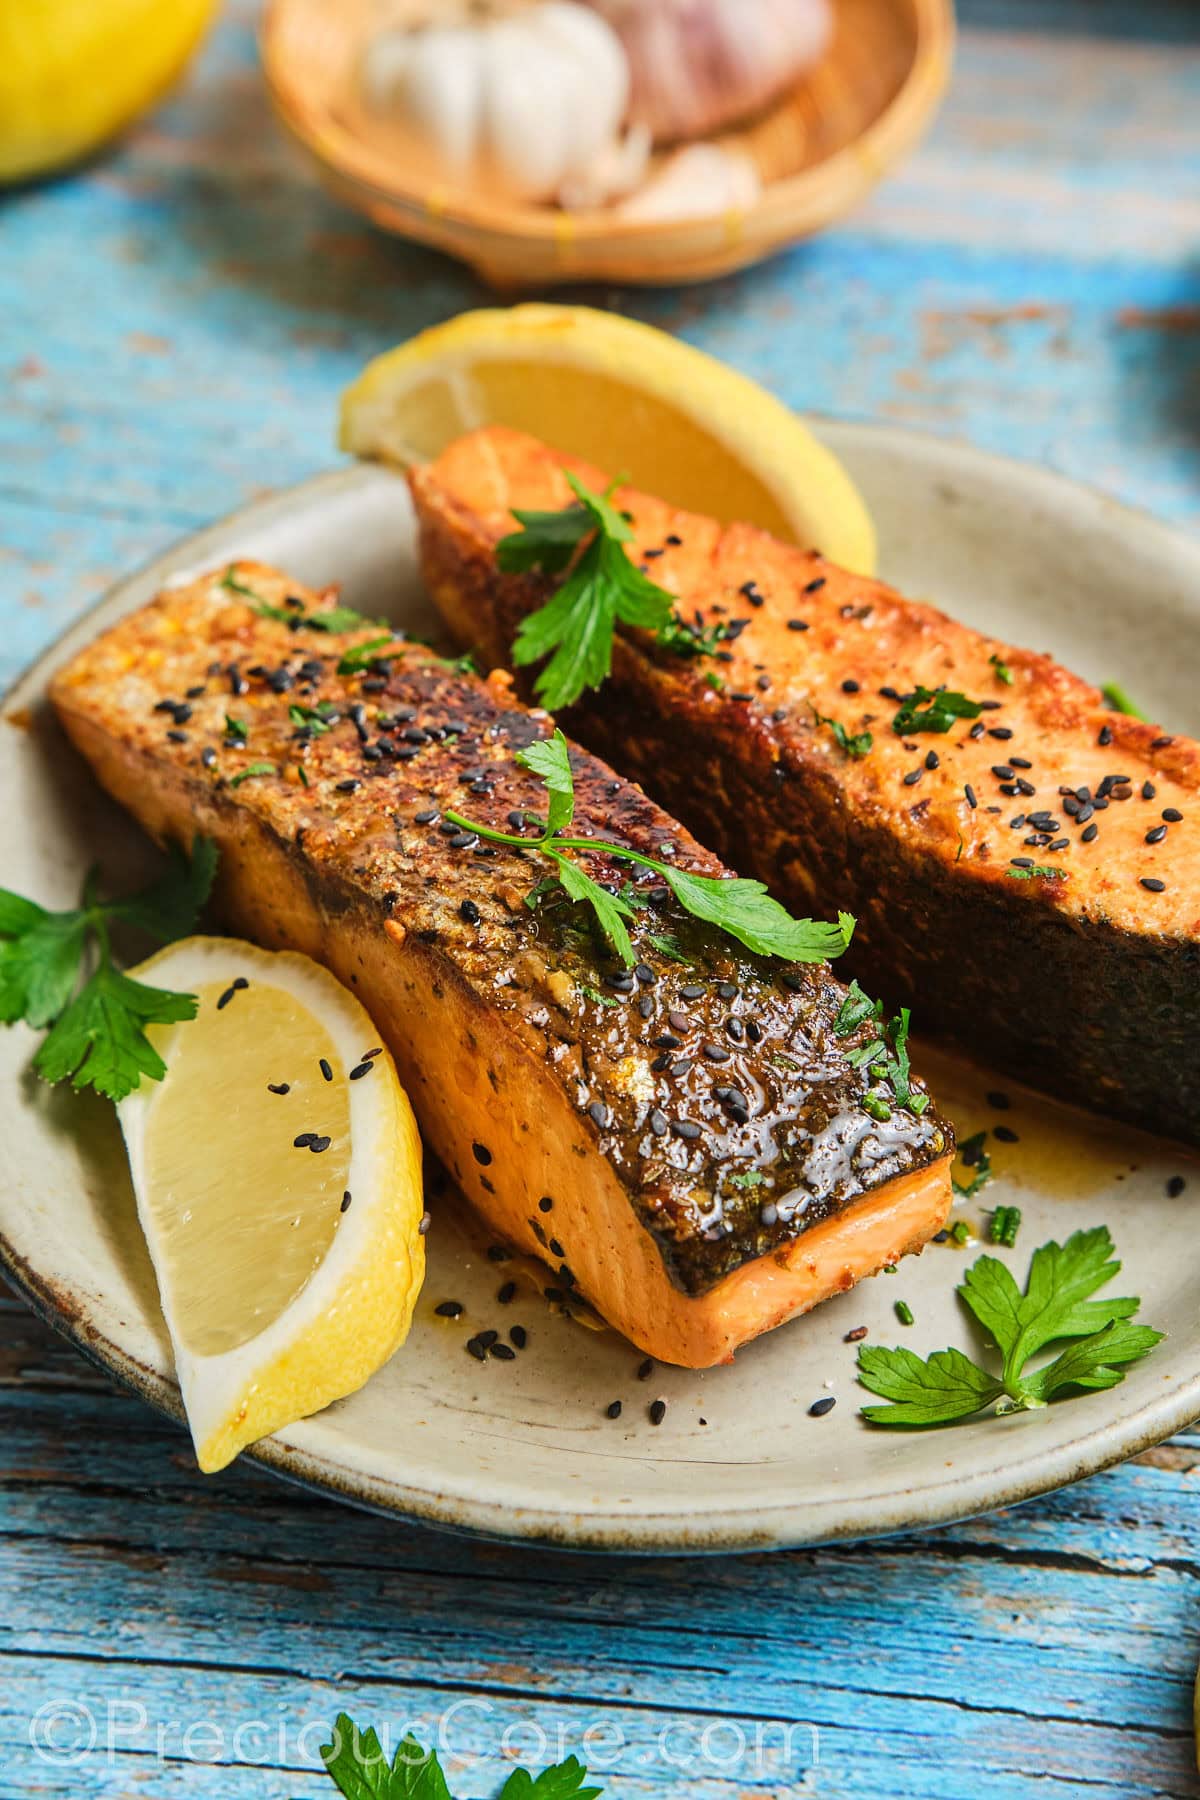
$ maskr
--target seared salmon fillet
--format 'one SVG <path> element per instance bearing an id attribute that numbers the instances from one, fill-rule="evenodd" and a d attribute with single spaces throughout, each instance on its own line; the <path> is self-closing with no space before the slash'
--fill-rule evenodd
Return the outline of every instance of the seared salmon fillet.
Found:
<path id="1" fill-rule="evenodd" d="M 728 631 L 715 656 L 678 657 L 644 634 L 625 633 L 615 645 L 612 678 L 564 716 L 572 733 L 650 791 L 742 873 L 759 877 L 792 909 L 846 907 L 860 920 L 845 966 L 875 991 L 911 1006 L 917 1026 L 953 1036 L 979 1058 L 1064 1098 L 1194 1144 L 1200 1141 L 1200 746 L 1108 708 L 1101 693 L 1048 658 L 968 630 L 936 610 L 745 525 L 721 526 L 628 489 L 616 499 L 634 523 L 630 556 L 677 598 L 683 620 Z M 505 666 L 521 618 L 547 598 L 547 578 L 498 572 L 496 541 L 516 529 L 512 509 L 556 509 L 571 502 L 564 466 L 603 488 L 603 475 L 519 433 L 495 428 L 462 438 L 412 478 L 427 586 L 457 639 Z M 941 689 L 973 703 L 939 732 L 920 719 Z M 527 692 L 537 670 L 520 672 Z"/>
<path id="2" fill-rule="evenodd" d="M 395 1055 L 427 1140 L 497 1234 L 551 1266 L 551 1283 L 576 1289 L 640 1348 L 665 1361 L 701 1367 L 929 1240 L 949 1209 L 951 1136 L 918 1081 L 909 1108 L 864 1107 L 870 1076 L 847 1056 L 871 1031 L 834 1032 L 847 992 L 824 965 L 779 964 L 683 912 L 656 875 L 599 855 L 587 859 L 595 879 L 630 884 L 635 970 L 627 971 L 560 889 L 531 896 L 551 870 L 544 857 L 487 843 L 443 819 L 448 808 L 501 832 L 546 807 L 546 788 L 514 755 L 552 730 L 552 720 L 513 701 L 506 675 L 482 682 L 419 645 L 396 643 L 340 675 L 339 660 L 380 633 L 318 629 L 331 604 L 267 567 L 244 563 L 165 594 L 103 635 L 56 677 L 51 695 L 61 721 L 104 785 L 160 840 L 209 834 L 221 848 L 217 901 L 231 927 L 263 944 L 311 954 L 360 995 Z M 577 830 L 717 876 L 722 866 L 634 785 L 585 753 L 572 751 Z"/>

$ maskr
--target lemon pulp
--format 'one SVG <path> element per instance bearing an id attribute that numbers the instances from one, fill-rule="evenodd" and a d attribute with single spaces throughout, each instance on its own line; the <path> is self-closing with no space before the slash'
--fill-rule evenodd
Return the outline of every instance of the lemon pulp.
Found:
<path id="1" fill-rule="evenodd" d="M 349 1093 L 341 1056 L 323 1024 L 282 989 L 256 985 L 217 1009 L 226 984 L 212 982 L 197 991 L 201 1012 L 213 1014 L 205 1031 L 174 1030 L 170 1046 L 158 1044 L 169 1068 L 147 1123 L 144 1155 L 147 1197 L 158 1241 L 169 1264 L 182 1340 L 192 1354 L 211 1357 L 236 1348 L 266 1328 L 294 1301 L 327 1254 L 339 1223 L 350 1161 Z M 288 1045 L 287 1070 L 265 1070 L 261 1045 L 265 1041 Z M 312 1132 L 332 1140 L 325 1152 L 295 1146 L 294 1139 Z M 274 1096 L 264 1124 L 263 1091 L 276 1074 L 289 1091 Z M 220 1123 L 221 1156 L 210 1155 L 214 1120 Z M 334 1078 L 327 1082 L 320 1069 L 323 1058 Z"/>
<path id="2" fill-rule="evenodd" d="M 875 536 L 866 506 L 844 468 L 790 409 L 755 382 L 690 345 L 637 321 L 587 308 L 533 304 L 465 313 L 374 359 L 342 397 L 340 441 L 344 450 L 404 465 L 435 459 L 456 436 L 495 423 L 527 432 L 560 451 L 578 456 L 671 503 L 728 522 L 743 520 L 866 574 L 875 568 Z"/>

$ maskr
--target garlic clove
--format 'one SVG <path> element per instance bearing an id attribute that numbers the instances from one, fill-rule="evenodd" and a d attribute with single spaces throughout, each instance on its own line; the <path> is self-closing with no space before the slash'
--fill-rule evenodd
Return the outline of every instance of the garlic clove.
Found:
<path id="1" fill-rule="evenodd" d="M 649 163 L 651 144 L 649 131 L 645 126 L 634 125 L 620 138 L 603 145 L 586 168 L 579 169 L 560 184 L 557 197 L 560 205 L 570 211 L 583 211 L 596 209 L 632 192 L 642 180 Z"/>
<path id="2" fill-rule="evenodd" d="M 751 208 L 763 193 L 757 168 L 746 153 L 715 143 L 696 143 L 672 153 L 645 185 L 616 207 L 616 215 L 626 222 L 645 223 L 697 219 Z"/>
<path id="3" fill-rule="evenodd" d="M 424 138 L 437 129 L 443 174 L 452 179 L 469 180 L 473 168 L 483 88 L 477 38 L 470 31 L 449 31 L 437 55 L 428 39 L 412 39 L 403 63 L 399 88 L 392 90 L 414 129 Z"/>

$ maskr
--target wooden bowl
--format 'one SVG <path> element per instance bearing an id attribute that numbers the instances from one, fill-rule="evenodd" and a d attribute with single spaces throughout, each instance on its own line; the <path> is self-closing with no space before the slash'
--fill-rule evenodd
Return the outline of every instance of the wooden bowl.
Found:
<path id="1" fill-rule="evenodd" d="M 952 0 L 835 0 L 837 24 L 831 51 L 784 99 L 740 132 L 723 134 L 720 141 L 749 151 L 759 170 L 763 193 L 750 208 L 670 223 L 625 221 L 606 209 L 570 213 L 552 206 L 500 201 L 462 188 L 417 183 L 376 140 L 357 92 L 356 69 L 363 44 L 384 15 L 380 0 L 270 0 L 262 30 L 262 58 L 271 95 L 283 122 L 314 157 L 330 190 L 383 228 L 450 252 L 500 289 L 538 288 L 583 279 L 666 285 L 709 278 L 743 267 L 829 224 L 852 208 L 913 145 L 930 121 L 948 77 L 954 29 Z"/>

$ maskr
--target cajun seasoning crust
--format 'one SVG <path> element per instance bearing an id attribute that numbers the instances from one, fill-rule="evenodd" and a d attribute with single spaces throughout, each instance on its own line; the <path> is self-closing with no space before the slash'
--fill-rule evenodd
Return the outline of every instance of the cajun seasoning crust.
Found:
<path id="1" fill-rule="evenodd" d="M 543 858 L 482 843 L 442 822 L 446 806 L 499 830 L 514 830 L 512 814 L 545 810 L 542 783 L 515 763 L 513 752 L 552 730 L 552 721 L 511 701 L 504 676 L 482 683 L 414 644 L 348 678 L 335 673 L 341 652 L 377 632 L 337 636 L 264 618 L 213 577 L 165 594 L 85 650 L 54 682 L 54 704 L 105 780 L 99 733 L 139 760 L 147 791 L 169 784 L 186 795 L 185 816 L 232 846 L 234 817 L 251 820 L 285 851 L 326 928 L 367 911 L 400 943 L 411 933 L 437 958 L 447 984 L 461 984 L 557 1082 L 577 1117 L 580 1144 L 606 1157 L 680 1290 L 699 1295 L 740 1265 L 788 1243 L 866 1194 L 945 1156 L 953 1139 L 933 1109 L 877 1123 L 860 1106 L 868 1081 L 844 1056 L 860 1035 L 837 1040 L 831 1028 L 845 991 L 824 966 L 786 966 L 759 957 L 684 914 L 653 872 L 592 859 L 595 877 L 633 883 L 642 906 L 629 926 L 639 965 L 628 975 L 589 927 L 590 914 L 548 895 L 532 909 L 525 898 L 549 870 Z M 618 840 L 702 874 L 719 874 L 722 866 L 638 789 L 588 754 L 573 752 L 578 830 Z M 260 565 L 237 564 L 235 578 L 275 607 L 293 595 L 307 610 L 326 603 Z M 487 1145 L 450 1158 L 468 1193 L 493 1191 Z M 309 946 L 286 916 L 264 927 L 271 940 Z M 332 704 L 328 730 L 316 731 L 288 709 L 314 709 Z M 556 1255 L 545 1219 L 530 1222 L 548 1260 Z M 227 715 L 246 727 L 244 742 L 226 728 Z M 275 770 L 236 779 L 261 762 Z"/>
<path id="2" fill-rule="evenodd" d="M 939 612 L 742 525 L 728 529 L 626 490 L 636 538 L 630 554 L 679 599 L 684 618 L 733 627 L 717 658 L 680 659 L 633 635 L 616 642 L 613 678 L 567 716 L 573 732 L 655 793 L 733 865 L 764 880 L 794 909 L 846 907 L 860 920 L 845 965 L 871 989 L 912 1004 L 922 1025 L 956 1037 L 978 1056 L 1059 1095 L 1192 1143 L 1200 1142 L 1200 1085 L 1193 1066 L 1200 1011 L 1200 746 L 1107 708 L 1100 693 L 1047 658 L 971 633 Z M 456 635 L 504 663 L 520 618 L 546 596 L 544 579 L 498 574 L 493 547 L 512 526 L 511 507 L 552 508 L 570 499 L 555 453 L 515 433 L 494 431 L 461 441 L 413 478 L 428 585 Z M 946 734 L 894 732 L 898 698 L 920 685 L 952 688 L 986 704 L 977 722 L 964 719 Z M 866 757 L 850 758 L 814 712 L 874 738 Z M 1014 874 L 1020 864 L 1061 869 L 1061 879 Z"/>

